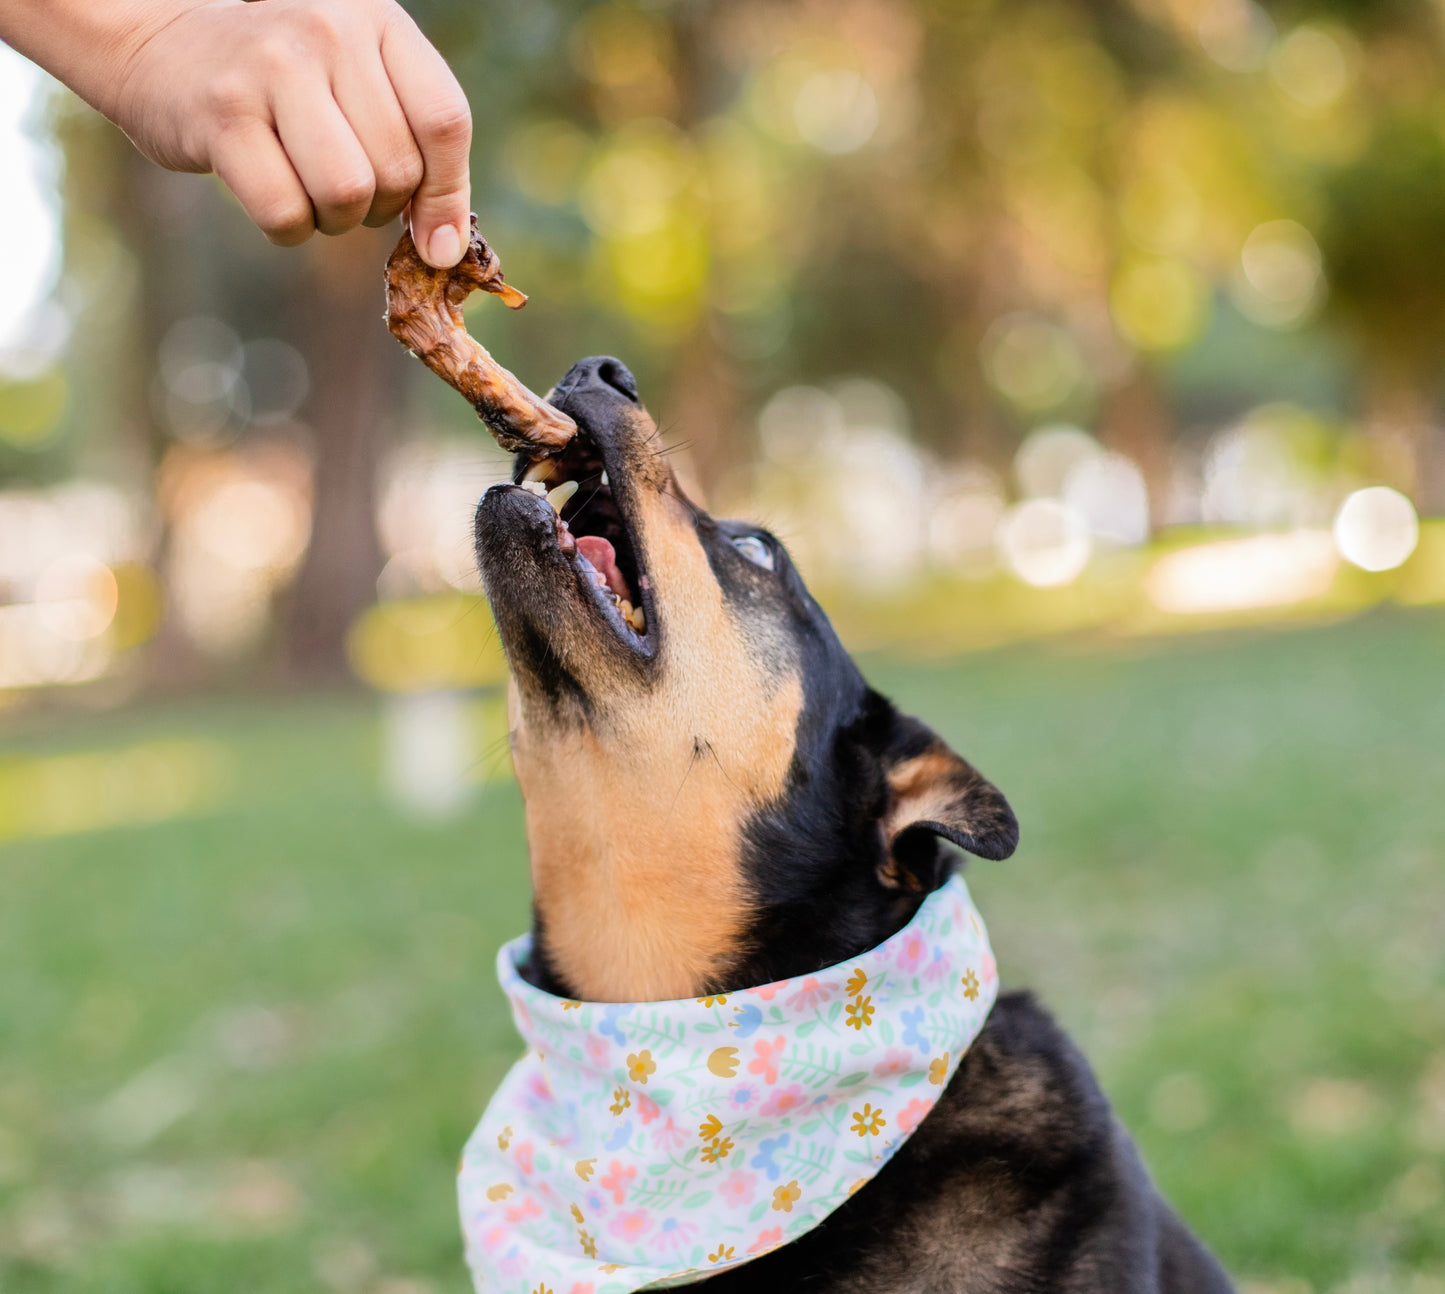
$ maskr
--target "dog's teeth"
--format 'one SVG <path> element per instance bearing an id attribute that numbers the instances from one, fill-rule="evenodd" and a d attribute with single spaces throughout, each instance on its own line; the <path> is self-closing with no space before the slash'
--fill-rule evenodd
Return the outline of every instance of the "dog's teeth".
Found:
<path id="1" fill-rule="evenodd" d="M 549 459 L 542 459 L 532 464 L 522 478 L 524 485 L 535 482 L 544 482 L 551 479 L 555 471 L 555 463 Z"/>
<path id="2" fill-rule="evenodd" d="M 548 503 L 559 513 L 568 500 L 576 493 L 579 487 L 577 481 L 566 481 L 546 493 L 545 497 Z"/>
<path id="3" fill-rule="evenodd" d="M 545 487 L 541 482 L 524 480 L 521 484 L 521 488 L 539 497 L 545 497 L 546 493 Z"/>
<path id="4" fill-rule="evenodd" d="M 610 485 L 608 474 L 604 468 L 600 476 L 600 483 L 604 488 Z"/>
<path id="5" fill-rule="evenodd" d="M 642 635 L 646 634 L 646 619 L 643 607 L 633 608 L 628 618 L 629 623 L 637 634 Z"/>
<path id="6" fill-rule="evenodd" d="M 624 620 L 630 623 L 634 608 L 629 600 L 625 599 L 621 599 L 618 603 L 618 608 Z"/>

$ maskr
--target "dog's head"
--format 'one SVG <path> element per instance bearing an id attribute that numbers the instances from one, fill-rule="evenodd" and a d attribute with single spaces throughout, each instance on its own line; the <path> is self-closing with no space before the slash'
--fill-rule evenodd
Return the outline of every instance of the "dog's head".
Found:
<path id="1" fill-rule="evenodd" d="M 579 433 L 559 457 L 539 463 L 519 454 L 512 483 L 491 488 L 477 509 L 476 540 L 482 576 L 512 671 L 510 741 L 525 805 L 535 899 L 535 979 L 554 991 L 601 1001 L 677 998 L 788 977 L 833 964 L 880 941 L 905 923 L 953 865 L 941 839 L 987 858 L 1005 858 L 1017 845 L 1017 821 L 1001 793 L 927 728 L 870 690 L 775 537 L 752 525 L 715 519 L 685 498 L 627 368 L 607 358 L 582 360 L 556 386 L 550 400 L 577 421 Z"/>

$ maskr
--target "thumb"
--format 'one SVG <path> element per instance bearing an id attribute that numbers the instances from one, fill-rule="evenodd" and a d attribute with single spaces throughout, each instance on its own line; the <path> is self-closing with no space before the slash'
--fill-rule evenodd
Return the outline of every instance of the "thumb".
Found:
<path id="1" fill-rule="evenodd" d="M 459 262 L 469 243 L 470 192 L 469 159 L 472 129 L 470 109 L 463 92 L 442 58 L 410 20 L 389 26 L 381 51 L 387 72 L 423 160 L 424 174 L 410 201 L 410 228 L 420 256 L 435 268 L 447 268 Z"/>

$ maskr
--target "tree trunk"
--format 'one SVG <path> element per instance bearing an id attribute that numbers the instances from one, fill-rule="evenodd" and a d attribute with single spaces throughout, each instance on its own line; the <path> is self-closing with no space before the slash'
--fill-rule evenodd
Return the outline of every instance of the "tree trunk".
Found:
<path id="1" fill-rule="evenodd" d="M 401 410 L 406 375 L 405 354 L 384 327 L 383 266 L 398 233 L 394 225 L 383 230 L 360 229 L 340 239 L 316 238 L 305 250 L 300 276 L 305 325 L 303 351 L 310 371 L 311 393 L 305 412 L 315 435 L 315 500 L 311 543 L 289 598 L 283 666 L 293 678 L 321 681 L 346 677 L 345 636 L 352 621 L 374 600 L 383 558 L 375 526 L 376 475 Z"/>

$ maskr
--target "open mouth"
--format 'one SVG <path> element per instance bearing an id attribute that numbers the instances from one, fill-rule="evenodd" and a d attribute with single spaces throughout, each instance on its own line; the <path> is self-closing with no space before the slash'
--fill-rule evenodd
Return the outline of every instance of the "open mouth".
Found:
<path id="1" fill-rule="evenodd" d="M 655 644 L 654 612 L 647 574 L 642 568 L 637 545 L 612 480 L 620 465 L 609 463 L 601 445 L 580 425 L 577 433 L 558 456 L 535 459 L 524 452 L 518 455 L 513 470 L 514 483 L 547 502 L 555 515 L 556 543 L 590 600 L 624 645 L 642 654 L 651 654 Z"/>

